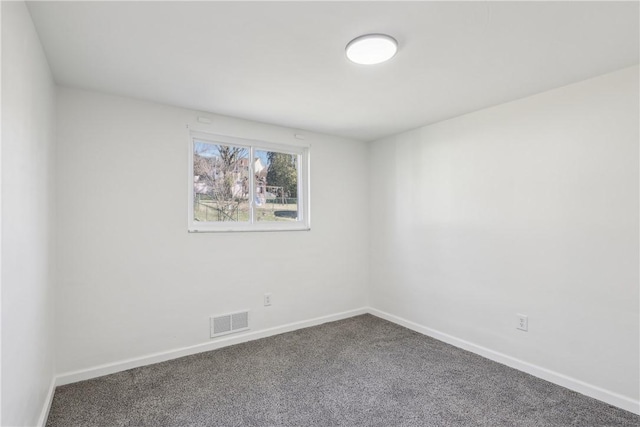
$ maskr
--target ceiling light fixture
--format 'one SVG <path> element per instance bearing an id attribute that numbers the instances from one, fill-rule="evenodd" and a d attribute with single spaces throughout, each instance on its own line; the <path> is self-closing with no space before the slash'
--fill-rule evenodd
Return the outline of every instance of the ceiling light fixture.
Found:
<path id="1" fill-rule="evenodd" d="M 384 62 L 392 58 L 397 53 L 397 42 L 393 37 L 382 34 L 368 34 L 356 38 L 349 42 L 346 47 L 346 56 L 354 63 L 365 65 L 372 65 Z"/>

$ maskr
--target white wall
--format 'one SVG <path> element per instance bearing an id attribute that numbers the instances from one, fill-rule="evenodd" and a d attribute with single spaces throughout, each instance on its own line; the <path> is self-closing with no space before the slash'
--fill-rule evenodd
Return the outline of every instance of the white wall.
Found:
<path id="1" fill-rule="evenodd" d="M 312 146 L 312 232 L 197 234 L 186 233 L 187 123 L 212 132 L 246 138 L 295 143 L 294 130 L 85 91 L 61 88 L 57 92 L 24 3 L 2 2 L 2 275 L 2 425 L 35 425 L 46 402 L 57 352 L 57 373 L 66 373 L 209 341 L 209 315 L 250 308 L 253 331 L 354 309 L 369 304 L 380 310 L 638 401 L 639 396 L 638 179 L 638 67 L 628 69 L 378 141 L 370 144 L 304 132 Z M 530 332 L 515 330 L 515 312 L 530 315 Z M 56 254 L 56 327 L 54 332 L 52 247 Z M 263 292 L 273 293 L 274 306 L 262 307 Z M 210 126 L 195 123 L 199 114 L 214 118 Z M 58 109 L 56 163 L 53 159 L 56 125 L 53 107 Z"/>
<path id="2" fill-rule="evenodd" d="M 197 125 L 197 112 L 124 98 L 70 89 L 58 89 L 58 191 L 59 271 L 57 293 L 57 316 L 58 374 L 210 341 L 208 316 L 243 309 L 251 309 L 253 331 L 363 307 L 367 277 L 368 245 L 366 215 L 366 144 L 359 142 L 303 132 L 311 146 L 312 230 L 307 232 L 187 233 L 187 171 L 188 137 L 186 124 Z M 294 130 L 209 114 L 214 124 L 197 126 L 203 130 L 245 138 L 295 144 Z M 263 293 L 273 293 L 273 306 L 263 307 Z"/>
<path id="3" fill-rule="evenodd" d="M 371 305 L 382 311 L 626 397 L 637 402 L 639 395 L 639 279 L 638 275 L 639 129 L 638 67 L 634 67 L 377 141 L 371 146 Z M 516 330 L 516 312 L 529 315 L 529 333 Z"/>
<path id="4" fill-rule="evenodd" d="M 52 255 L 54 199 L 53 194 L 55 123 L 54 104 L 55 88 L 49 68 L 26 6 L 21 2 L 2 2 L 2 208 L 1 212 L 2 230 L 2 277 L 2 426 L 35 425 L 47 400 L 54 372 Z"/>

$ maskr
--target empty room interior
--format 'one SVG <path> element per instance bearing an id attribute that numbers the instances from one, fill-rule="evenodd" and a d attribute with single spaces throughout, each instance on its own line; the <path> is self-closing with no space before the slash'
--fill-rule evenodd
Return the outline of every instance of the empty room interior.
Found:
<path id="1" fill-rule="evenodd" d="M 340 2 L 116 2 L 2 1 L 0 195 L 1 375 L 1 426 L 636 426 L 640 424 L 639 2 Z"/>

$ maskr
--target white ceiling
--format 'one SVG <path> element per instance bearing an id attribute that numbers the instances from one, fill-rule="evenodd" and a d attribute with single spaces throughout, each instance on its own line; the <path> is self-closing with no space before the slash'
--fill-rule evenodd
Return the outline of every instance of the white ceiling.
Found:
<path id="1" fill-rule="evenodd" d="M 616 3 L 608 2 L 366 2 L 30 2 L 29 7 L 57 83 L 156 101 L 183 107 L 364 140 L 370 140 L 575 82 L 635 64 L 639 61 L 639 2 Z M 371 32 L 386 33 L 399 40 L 399 53 L 388 63 L 369 67 L 352 64 L 344 56 L 344 47 L 354 37 Z"/>

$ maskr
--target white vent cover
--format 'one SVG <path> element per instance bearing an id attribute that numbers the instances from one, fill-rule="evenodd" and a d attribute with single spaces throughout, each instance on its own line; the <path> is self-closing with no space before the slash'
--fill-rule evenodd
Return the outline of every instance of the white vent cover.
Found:
<path id="1" fill-rule="evenodd" d="M 210 317 L 210 335 L 212 338 L 249 329 L 249 311 L 245 311 L 241 312 L 215 316 Z"/>

